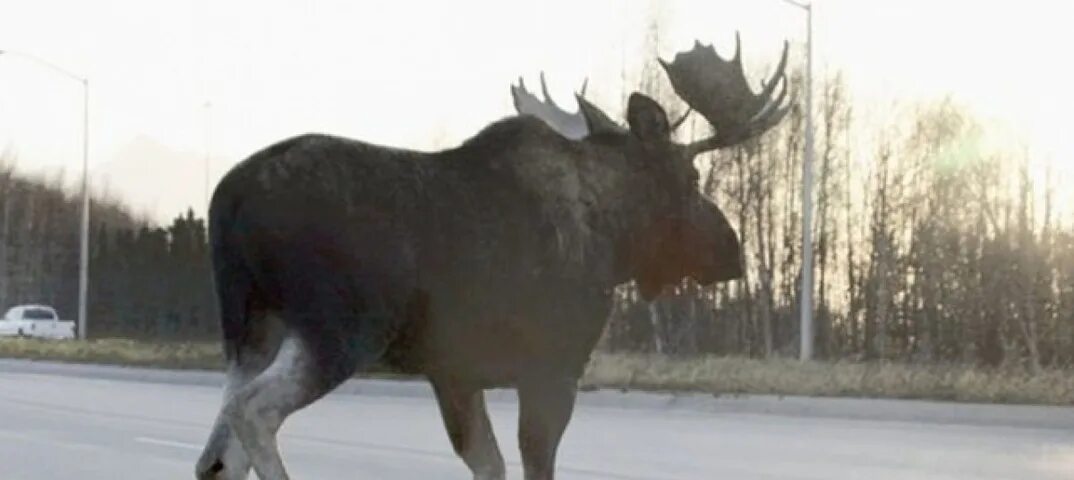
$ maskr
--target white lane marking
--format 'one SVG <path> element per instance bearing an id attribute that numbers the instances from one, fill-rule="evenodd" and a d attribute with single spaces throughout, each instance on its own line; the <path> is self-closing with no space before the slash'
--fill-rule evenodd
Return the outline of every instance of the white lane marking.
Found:
<path id="1" fill-rule="evenodd" d="M 202 446 L 194 444 L 163 439 L 159 439 L 150 437 L 137 437 L 133 439 L 137 442 L 179 448 L 198 451 L 202 450 Z"/>

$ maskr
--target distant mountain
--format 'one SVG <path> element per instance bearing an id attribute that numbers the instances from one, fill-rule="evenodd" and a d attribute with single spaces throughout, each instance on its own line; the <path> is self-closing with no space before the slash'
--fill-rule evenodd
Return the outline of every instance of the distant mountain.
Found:
<path id="1" fill-rule="evenodd" d="M 206 200 L 204 153 L 176 150 L 147 136 L 139 136 L 119 149 L 109 161 L 93 169 L 94 191 L 106 190 L 111 196 L 118 197 L 134 211 L 160 223 L 168 223 L 176 216 L 192 207 L 198 216 L 204 216 Z M 215 175 L 209 179 L 215 183 Z"/>

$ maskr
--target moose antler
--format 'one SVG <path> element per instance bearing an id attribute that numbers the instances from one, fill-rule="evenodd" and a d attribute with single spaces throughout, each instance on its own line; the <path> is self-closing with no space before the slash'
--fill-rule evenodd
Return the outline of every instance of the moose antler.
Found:
<path id="1" fill-rule="evenodd" d="M 589 132 L 582 112 L 570 113 L 560 108 L 549 95 L 543 71 L 540 76 L 543 100 L 532 94 L 526 88 L 523 80 L 520 76 L 518 85 L 511 85 L 511 92 L 516 110 L 521 114 L 527 114 L 535 116 L 542 120 L 562 135 L 572 139 L 579 139 L 585 137 Z M 587 79 L 583 83 L 578 98 L 584 96 L 587 84 Z"/>
<path id="2" fill-rule="evenodd" d="M 587 84 L 587 80 L 583 82 L 581 89 L 574 95 L 579 107 L 579 111 L 575 113 L 569 113 L 560 108 L 550 97 L 543 72 L 540 76 L 543 101 L 538 98 L 527 90 L 521 77 L 518 86 L 512 85 L 511 91 L 515 107 L 519 114 L 527 114 L 536 116 L 562 135 L 572 139 L 580 139 L 597 132 L 622 131 L 622 127 L 610 118 L 599 108 L 584 98 Z"/>
<path id="3" fill-rule="evenodd" d="M 694 110 L 698 112 L 717 130 L 712 137 L 691 143 L 686 147 L 692 155 L 741 143 L 764 132 L 779 122 L 790 108 L 783 105 L 787 91 L 787 81 L 785 71 L 789 46 L 785 41 L 782 57 L 770 81 L 762 83 L 762 91 L 755 95 L 747 83 L 741 61 L 740 39 L 736 32 L 736 44 L 734 57 L 728 61 L 720 57 L 711 45 L 705 46 L 696 41 L 692 50 L 678 53 L 671 63 L 660 61 L 676 93 Z M 777 85 L 781 87 L 777 96 L 772 98 Z"/>

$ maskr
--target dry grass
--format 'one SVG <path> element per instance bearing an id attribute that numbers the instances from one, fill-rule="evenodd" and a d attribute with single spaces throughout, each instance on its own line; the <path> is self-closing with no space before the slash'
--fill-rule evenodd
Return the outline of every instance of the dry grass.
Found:
<path id="1" fill-rule="evenodd" d="M 804 364 L 790 359 L 759 360 L 730 357 L 669 358 L 644 355 L 598 355 L 590 362 L 584 381 L 587 385 L 626 389 L 696 391 L 718 394 L 760 394 L 934 399 L 968 402 L 1066 405 L 1074 404 L 1074 372 L 1063 370 L 1046 370 L 1038 373 L 1016 368 L 987 370 L 963 365 L 917 365 L 894 363 L 813 362 Z"/>
<path id="2" fill-rule="evenodd" d="M 204 369 L 219 370 L 223 364 L 220 346 L 215 343 L 168 342 L 147 342 L 123 339 L 107 339 L 84 341 L 61 341 L 20 338 L 0 338 L 0 357 L 69 362 L 186 369 Z"/>
<path id="3" fill-rule="evenodd" d="M 1074 371 L 1048 370 L 1035 374 L 1023 369 L 1003 369 L 989 370 L 957 365 L 934 366 L 887 363 L 816 362 L 804 364 L 790 359 L 760 360 L 729 357 L 700 357 L 680 358 L 646 355 L 595 354 L 587 370 L 582 386 L 642 390 L 703 392 L 717 394 L 761 394 L 936 399 L 969 402 L 1074 405 Z M 220 369 L 222 365 L 219 345 L 215 343 L 174 343 L 108 339 L 83 342 L 3 338 L 0 342 L 0 357 L 187 369 Z"/>

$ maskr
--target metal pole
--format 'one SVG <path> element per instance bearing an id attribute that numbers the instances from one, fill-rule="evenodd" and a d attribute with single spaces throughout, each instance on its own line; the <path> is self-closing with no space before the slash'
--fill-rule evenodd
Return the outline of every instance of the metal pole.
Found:
<path id="1" fill-rule="evenodd" d="M 204 170 L 203 174 L 204 188 L 205 215 L 207 216 L 209 207 L 210 197 L 210 137 L 211 103 L 207 101 L 203 104 L 205 117 L 204 120 Z"/>
<path id="2" fill-rule="evenodd" d="M 807 13 L 807 52 L 805 132 L 805 146 L 803 170 L 802 202 L 803 206 L 802 227 L 803 249 L 801 293 L 801 309 L 800 361 L 809 361 L 813 358 L 814 329 L 812 313 L 813 275 L 813 249 L 812 240 L 813 200 L 812 196 L 813 174 L 814 135 L 812 99 L 813 91 L 812 81 L 813 63 L 812 28 L 812 4 L 804 5 Z"/>
<path id="3" fill-rule="evenodd" d="M 78 313 L 77 328 L 79 339 L 87 339 L 87 326 L 88 272 L 89 209 L 90 205 L 89 196 L 88 168 L 89 128 L 89 93 L 88 78 L 82 77 L 55 64 L 36 56 L 21 52 L 6 50 L 0 50 L 0 55 L 11 54 L 36 63 L 81 83 L 83 88 L 83 159 L 81 195 L 82 199 L 82 206 L 80 232 L 80 259 Z"/>
<path id="4" fill-rule="evenodd" d="M 78 312 L 78 332 L 80 340 L 85 340 L 87 336 L 88 267 L 89 256 L 88 252 L 90 203 L 88 177 L 89 119 L 89 94 L 88 79 L 82 78 L 83 88 L 83 153 L 82 186 L 81 236 L 80 251 L 79 301 Z"/>

